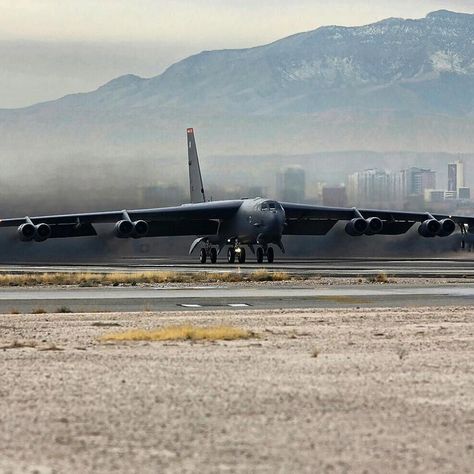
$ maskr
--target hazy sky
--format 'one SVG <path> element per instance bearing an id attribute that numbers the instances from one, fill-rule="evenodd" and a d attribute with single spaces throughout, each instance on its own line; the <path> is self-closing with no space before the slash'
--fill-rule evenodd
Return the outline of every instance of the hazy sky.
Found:
<path id="1" fill-rule="evenodd" d="M 430 11 L 444 9 L 474 13 L 474 0 L 292 0 L 118 0 L 0 0 L 0 107 L 18 107 L 59 97 L 68 93 L 91 90 L 119 75 L 132 73 L 147 77 L 158 74 L 173 62 L 205 49 L 238 48 L 264 44 L 288 35 L 330 24 L 347 25 L 365 24 L 391 16 L 411 18 L 423 17 Z"/>

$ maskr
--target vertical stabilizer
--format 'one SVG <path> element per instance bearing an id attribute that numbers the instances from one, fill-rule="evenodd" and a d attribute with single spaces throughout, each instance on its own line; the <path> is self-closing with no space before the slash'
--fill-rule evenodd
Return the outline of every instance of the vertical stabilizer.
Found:
<path id="1" fill-rule="evenodd" d="M 188 128 L 187 131 L 188 155 L 189 174 L 190 186 L 190 195 L 191 203 L 197 203 L 206 201 L 203 183 L 200 168 L 196 144 L 194 136 L 194 132 L 192 128 Z"/>

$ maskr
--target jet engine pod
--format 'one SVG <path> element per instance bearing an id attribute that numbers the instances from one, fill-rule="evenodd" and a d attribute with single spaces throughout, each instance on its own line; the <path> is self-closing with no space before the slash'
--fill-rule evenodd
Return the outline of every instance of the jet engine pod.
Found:
<path id="1" fill-rule="evenodd" d="M 149 225 L 146 221 L 142 220 L 138 220 L 133 223 L 134 229 L 133 236 L 134 238 L 138 238 L 145 237 L 148 233 L 149 229 Z"/>
<path id="2" fill-rule="evenodd" d="M 367 229 L 365 233 L 367 235 L 372 235 L 380 233 L 383 229 L 383 223 L 381 219 L 377 217 L 372 217 L 366 220 L 367 224 Z"/>
<path id="3" fill-rule="evenodd" d="M 368 222 L 365 219 L 361 218 L 355 218 L 353 219 L 347 223 L 345 229 L 346 233 L 352 236 L 360 236 L 364 234 L 367 230 L 368 226 Z"/>
<path id="4" fill-rule="evenodd" d="M 441 231 L 442 227 L 441 223 L 438 220 L 434 219 L 427 219 L 419 226 L 418 231 L 421 236 L 429 238 L 434 237 Z"/>
<path id="5" fill-rule="evenodd" d="M 134 231 L 134 225 L 131 221 L 125 220 L 121 220 L 116 223 L 114 229 L 114 233 L 116 237 L 121 238 L 127 238 L 131 237 Z"/>
<path id="6" fill-rule="evenodd" d="M 456 225 L 452 219 L 447 218 L 440 221 L 441 228 L 437 235 L 441 237 L 445 237 L 450 235 L 455 231 Z"/>
<path id="7" fill-rule="evenodd" d="M 33 240 L 34 236 L 35 236 L 36 228 L 33 224 L 29 223 L 24 223 L 18 227 L 17 233 L 18 233 L 20 240 L 25 242 Z"/>
<path id="8" fill-rule="evenodd" d="M 51 228 L 48 224 L 44 223 L 41 223 L 35 226 L 35 234 L 34 238 L 37 242 L 41 242 L 46 240 L 50 237 L 52 232 Z"/>

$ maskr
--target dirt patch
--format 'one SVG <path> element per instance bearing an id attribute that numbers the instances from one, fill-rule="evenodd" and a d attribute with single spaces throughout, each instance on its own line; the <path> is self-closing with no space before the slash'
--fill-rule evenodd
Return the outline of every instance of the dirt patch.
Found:
<path id="1" fill-rule="evenodd" d="M 260 334 L 259 340 L 207 341 L 196 344 L 186 341 L 142 341 L 125 344 L 103 344 L 98 340 L 108 329 L 96 324 L 103 316 L 96 314 L 4 315 L 1 341 L 32 341 L 32 346 L 0 351 L 0 439 L 2 472 L 137 472 L 289 472 L 471 472 L 474 452 L 474 322 L 471 308 L 446 307 L 406 309 L 340 309 L 227 312 L 205 312 L 106 314 L 106 324 L 119 324 L 124 331 L 138 327 L 146 329 L 172 325 L 230 325 Z"/>

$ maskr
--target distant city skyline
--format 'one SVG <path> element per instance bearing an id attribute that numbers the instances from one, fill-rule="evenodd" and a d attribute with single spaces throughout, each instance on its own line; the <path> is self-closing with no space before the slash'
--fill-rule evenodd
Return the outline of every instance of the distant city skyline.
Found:
<path id="1" fill-rule="evenodd" d="M 2 63 L 0 74 L 0 108 L 19 107 L 59 97 L 66 94 L 91 90 L 120 75 L 130 73 L 147 77 L 157 75 L 173 62 L 206 49 L 243 48 L 264 44 L 292 34 L 331 24 L 352 26 L 370 23 L 389 17 L 419 18 L 434 10 L 446 9 L 474 14 L 474 0 L 433 0 L 363 1 L 337 0 L 329 3 L 322 0 L 302 0 L 296 3 L 279 0 L 264 0 L 256 4 L 250 1 L 208 0 L 189 1 L 177 0 L 104 0 L 100 1 L 52 0 L 0 0 L 0 12 L 2 20 L 0 31 L 0 56 Z"/>

